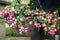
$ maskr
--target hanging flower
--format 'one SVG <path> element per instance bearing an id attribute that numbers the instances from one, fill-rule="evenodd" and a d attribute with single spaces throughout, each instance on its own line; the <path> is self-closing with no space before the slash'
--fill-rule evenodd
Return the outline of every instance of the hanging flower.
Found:
<path id="1" fill-rule="evenodd" d="M 47 18 L 50 19 L 52 18 L 52 14 L 47 14 Z"/>
<path id="2" fill-rule="evenodd" d="M 50 30 L 48 33 L 53 36 L 55 34 L 55 30 Z"/>
<path id="3" fill-rule="evenodd" d="M 56 23 L 57 21 L 56 17 L 55 19 L 52 20 L 52 23 Z"/>
<path id="4" fill-rule="evenodd" d="M 24 31 L 25 33 L 28 32 L 28 28 L 24 28 Z"/>
<path id="5" fill-rule="evenodd" d="M 24 18 L 20 18 L 20 21 L 24 21 Z"/>
<path id="6" fill-rule="evenodd" d="M 51 20 L 50 19 L 46 20 L 49 22 L 47 23 L 51 23 Z"/>
<path id="7" fill-rule="evenodd" d="M 33 22 L 34 21 L 29 21 L 30 26 Z"/>
<path id="8" fill-rule="evenodd" d="M 56 11 L 52 12 L 56 15 L 57 12 Z"/>
<path id="9" fill-rule="evenodd" d="M 60 17 L 57 18 L 60 20 Z"/>
<path id="10" fill-rule="evenodd" d="M 49 27 L 54 28 L 55 28 L 55 25 L 52 25 Z"/>
<path id="11" fill-rule="evenodd" d="M 23 28 L 22 26 L 20 30 L 19 28 L 19 32 L 22 32 L 23 34 L 24 30 L 24 26 Z"/>
<path id="12" fill-rule="evenodd" d="M 13 15 L 10 11 L 8 14 L 9 14 L 9 17 L 13 17 Z"/>
<path id="13" fill-rule="evenodd" d="M 34 15 L 38 15 L 38 13 L 35 9 L 34 14 Z"/>
<path id="14" fill-rule="evenodd" d="M 42 16 L 37 17 L 42 20 L 44 20 L 44 17 Z"/>
<path id="15" fill-rule="evenodd" d="M 41 25 L 44 27 L 47 25 L 45 23 Z"/>
<path id="16" fill-rule="evenodd" d="M 3 19 L 5 15 L 3 11 L 2 13 L 2 17 Z"/>
<path id="17" fill-rule="evenodd" d="M 46 28 L 45 26 L 44 31 L 48 31 L 47 26 Z"/>
<path id="18" fill-rule="evenodd" d="M 41 24 L 37 22 L 35 22 L 34 25 L 38 28 L 42 27 L 41 26 Z"/>
<path id="19" fill-rule="evenodd" d="M 25 20 L 29 20 L 29 17 L 25 17 Z"/>

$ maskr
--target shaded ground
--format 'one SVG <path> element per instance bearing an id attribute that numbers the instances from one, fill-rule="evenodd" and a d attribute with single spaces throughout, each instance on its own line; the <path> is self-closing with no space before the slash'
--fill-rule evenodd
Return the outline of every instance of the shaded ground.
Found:
<path id="1" fill-rule="evenodd" d="M 0 40 L 30 40 L 30 37 L 7 37 L 5 38 L 1 38 Z"/>

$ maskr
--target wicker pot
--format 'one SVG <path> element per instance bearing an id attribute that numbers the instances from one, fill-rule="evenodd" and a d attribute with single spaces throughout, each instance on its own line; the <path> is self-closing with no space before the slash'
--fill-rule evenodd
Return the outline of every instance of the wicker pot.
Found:
<path id="1" fill-rule="evenodd" d="M 35 33 L 37 32 L 37 28 L 33 25 L 35 24 L 31 24 L 30 26 L 29 21 L 32 21 L 34 19 L 32 18 L 28 20 L 26 20 L 22 22 L 24 27 L 27 27 L 29 29 L 27 33 L 24 33 L 25 36 L 31 36 Z"/>

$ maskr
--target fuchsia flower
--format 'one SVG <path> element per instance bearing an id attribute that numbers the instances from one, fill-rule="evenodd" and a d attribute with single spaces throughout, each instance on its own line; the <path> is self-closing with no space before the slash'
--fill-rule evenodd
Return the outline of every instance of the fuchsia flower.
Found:
<path id="1" fill-rule="evenodd" d="M 35 9 L 34 14 L 35 15 L 39 14 L 38 13 Z"/>
<path id="2" fill-rule="evenodd" d="M 57 18 L 60 20 L 60 17 Z"/>
<path id="3" fill-rule="evenodd" d="M 9 20 L 9 23 L 12 24 L 13 22 L 13 20 Z"/>
<path id="4" fill-rule="evenodd" d="M 29 17 L 25 17 L 25 20 L 29 20 Z"/>
<path id="5" fill-rule="evenodd" d="M 46 26 L 44 29 L 46 32 L 48 30 Z"/>
<path id="6" fill-rule="evenodd" d="M 24 31 L 25 33 L 28 32 L 28 28 L 24 28 Z"/>
<path id="7" fill-rule="evenodd" d="M 21 33 L 23 33 L 26 32 L 24 33 L 28 32 L 28 28 L 21 27 L 21 29 L 19 29 L 20 34 Z"/>
<path id="8" fill-rule="evenodd" d="M 2 18 L 6 15 L 4 14 L 6 13 L 2 12 Z"/>
<path id="9" fill-rule="evenodd" d="M 42 16 L 37 17 L 42 20 L 44 20 L 44 17 Z"/>
<path id="10" fill-rule="evenodd" d="M 50 19 L 52 18 L 52 14 L 47 14 L 47 18 Z"/>
<path id="11" fill-rule="evenodd" d="M 48 33 L 53 36 L 55 34 L 55 30 L 50 30 Z"/>
<path id="12" fill-rule="evenodd" d="M 24 32 L 24 26 L 22 29 L 22 26 L 20 30 L 19 28 L 19 32 Z"/>
<path id="13" fill-rule="evenodd" d="M 50 19 L 46 20 L 49 22 L 47 23 L 51 23 L 51 20 Z"/>
<path id="14" fill-rule="evenodd" d="M 24 21 L 24 18 L 20 18 L 20 21 Z"/>
<path id="15" fill-rule="evenodd" d="M 30 26 L 33 22 L 34 21 L 29 21 Z"/>
<path id="16" fill-rule="evenodd" d="M 56 11 L 52 12 L 56 15 L 57 12 Z"/>
<path id="17" fill-rule="evenodd" d="M 7 14 L 9 14 L 9 17 L 13 17 L 13 14 L 11 12 Z"/>
<path id="18" fill-rule="evenodd" d="M 8 10 L 5 10 L 5 14 L 9 13 L 8 12 Z"/>
<path id="19" fill-rule="evenodd" d="M 41 26 L 40 23 L 36 22 L 33 24 L 38 28 L 42 27 Z"/>
<path id="20" fill-rule="evenodd" d="M 54 28 L 55 28 L 55 25 L 52 25 L 49 27 Z"/>
<path id="21" fill-rule="evenodd" d="M 55 19 L 52 20 L 52 23 L 56 23 L 57 21 L 56 17 Z"/>
<path id="22" fill-rule="evenodd" d="M 41 25 L 44 27 L 47 25 L 45 23 Z"/>

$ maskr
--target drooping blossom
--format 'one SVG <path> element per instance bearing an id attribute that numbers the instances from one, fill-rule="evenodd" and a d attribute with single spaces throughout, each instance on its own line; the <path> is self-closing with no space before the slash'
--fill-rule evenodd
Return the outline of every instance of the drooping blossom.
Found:
<path id="1" fill-rule="evenodd" d="M 54 29 L 54 31 L 57 31 L 57 29 Z"/>
<path id="2" fill-rule="evenodd" d="M 11 24 L 13 23 L 13 20 L 8 20 L 10 25 Z"/>
<path id="3" fill-rule="evenodd" d="M 51 23 L 51 20 L 50 19 L 46 20 L 49 22 L 47 23 Z"/>
<path id="4" fill-rule="evenodd" d="M 44 31 L 48 31 L 47 26 L 46 28 L 45 26 Z"/>
<path id="5" fill-rule="evenodd" d="M 34 14 L 34 15 L 38 15 L 38 13 L 35 9 Z"/>
<path id="6" fill-rule="evenodd" d="M 9 14 L 9 17 L 13 17 L 13 16 L 12 12 L 7 13 Z"/>
<path id="7" fill-rule="evenodd" d="M 14 20 L 15 20 L 15 16 L 14 18 L 11 19 Z"/>
<path id="8" fill-rule="evenodd" d="M 34 21 L 29 21 L 30 26 L 33 22 Z"/>
<path id="9" fill-rule="evenodd" d="M 45 17 L 44 19 L 45 23 L 47 20 Z"/>
<path id="10" fill-rule="evenodd" d="M 41 24 L 37 22 L 35 22 L 34 25 L 38 28 L 42 27 L 41 26 Z"/>
<path id="11" fill-rule="evenodd" d="M 4 18 L 5 14 L 6 13 L 2 12 L 2 18 Z"/>
<path id="12" fill-rule="evenodd" d="M 16 28 L 18 26 L 15 24 L 14 23 L 13 28 Z"/>
<path id="13" fill-rule="evenodd" d="M 4 13 L 7 14 L 8 12 L 8 10 L 5 10 Z"/>
<path id="14" fill-rule="evenodd" d="M 56 17 L 55 19 L 52 20 L 52 23 L 56 23 L 57 21 Z"/>
<path id="15" fill-rule="evenodd" d="M 29 17 L 25 17 L 25 20 L 29 20 Z"/>
<path id="16" fill-rule="evenodd" d="M 20 18 L 20 21 L 24 21 L 24 18 Z"/>
<path id="17" fill-rule="evenodd" d="M 25 33 L 28 32 L 28 28 L 24 28 L 24 31 Z"/>
<path id="18" fill-rule="evenodd" d="M 58 20 L 60 20 L 60 17 L 58 17 Z"/>
<path id="19" fill-rule="evenodd" d="M 52 25 L 49 27 L 54 28 L 55 28 L 55 25 Z"/>
<path id="20" fill-rule="evenodd" d="M 52 12 L 56 15 L 57 12 L 56 11 Z"/>
<path id="21" fill-rule="evenodd" d="M 50 19 L 52 18 L 52 14 L 47 14 L 47 18 Z"/>
<path id="22" fill-rule="evenodd" d="M 42 26 L 45 27 L 46 25 L 47 24 L 43 23 Z"/>
<path id="23" fill-rule="evenodd" d="M 21 27 L 19 30 L 19 32 L 24 32 L 24 27 Z"/>
<path id="24" fill-rule="evenodd" d="M 44 17 L 42 16 L 37 17 L 42 20 L 44 20 Z"/>
<path id="25" fill-rule="evenodd" d="M 21 27 L 19 30 L 19 32 L 24 33 L 28 32 L 28 28 Z"/>
<path id="26" fill-rule="evenodd" d="M 53 36 L 55 34 L 55 30 L 50 30 L 48 33 Z"/>

